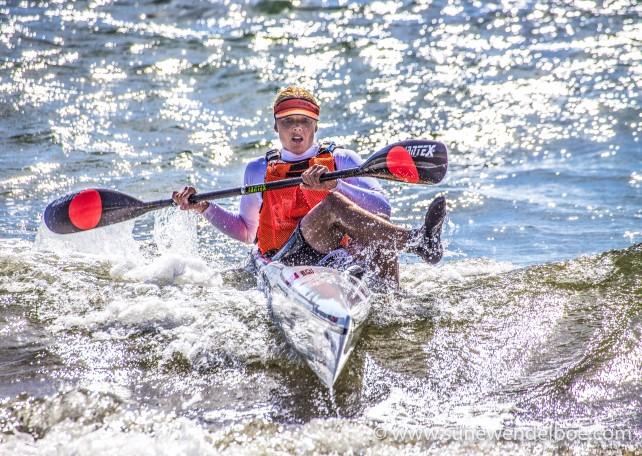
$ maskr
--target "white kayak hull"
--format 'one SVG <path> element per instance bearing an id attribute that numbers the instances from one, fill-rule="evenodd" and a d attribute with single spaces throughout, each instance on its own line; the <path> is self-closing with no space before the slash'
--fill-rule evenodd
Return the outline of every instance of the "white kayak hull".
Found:
<path id="1" fill-rule="evenodd" d="M 253 258 L 266 291 L 274 320 L 289 344 L 306 362 L 319 378 L 328 388 L 332 388 L 347 362 L 358 340 L 369 314 L 371 303 L 371 294 L 363 281 L 347 273 L 324 267 L 312 266 L 286 266 L 278 262 L 272 262 L 258 255 Z"/>

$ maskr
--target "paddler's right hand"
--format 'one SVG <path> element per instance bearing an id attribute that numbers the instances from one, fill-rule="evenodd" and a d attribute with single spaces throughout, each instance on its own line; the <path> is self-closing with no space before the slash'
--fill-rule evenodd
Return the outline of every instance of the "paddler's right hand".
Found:
<path id="1" fill-rule="evenodd" d="M 194 210 L 203 213 L 209 206 L 209 202 L 203 201 L 197 203 L 193 203 L 189 202 L 189 197 L 198 193 L 194 187 L 184 187 L 182 191 L 174 191 L 172 194 L 172 199 L 175 203 L 182 210 Z"/>

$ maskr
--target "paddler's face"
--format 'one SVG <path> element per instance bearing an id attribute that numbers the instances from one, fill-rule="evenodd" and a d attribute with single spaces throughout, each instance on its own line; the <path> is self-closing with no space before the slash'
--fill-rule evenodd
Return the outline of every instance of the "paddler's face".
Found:
<path id="1" fill-rule="evenodd" d="M 275 129 L 278 132 L 280 141 L 284 148 L 296 154 L 302 154 L 310 148 L 314 141 L 314 136 L 317 129 L 317 121 L 311 118 L 301 115 L 292 115 L 276 120 Z"/>

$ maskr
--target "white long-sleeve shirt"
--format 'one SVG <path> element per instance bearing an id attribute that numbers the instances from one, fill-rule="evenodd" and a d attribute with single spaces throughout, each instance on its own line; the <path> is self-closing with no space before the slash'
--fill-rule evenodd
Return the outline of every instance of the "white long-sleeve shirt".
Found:
<path id="1" fill-rule="evenodd" d="M 259 223 L 259 212 L 263 198 L 261 193 L 242 195 L 239 214 L 225 209 L 214 203 L 210 203 L 208 208 L 202 215 L 213 225 L 225 234 L 233 238 L 246 243 L 254 243 Z M 378 182 L 373 178 L 358 177 L 338 180 L 335 191 L 344 195 L 361 207 L 371 212 L 390 217 L 391 208 Z M 249 163 L 245 170 L 243 185 L 251 185 L 260 184 L 264 182 L 267 165 L 266 157 L 261 157 Z M 363 161 L 354 151 L 338 148 L 332 152 L 337 170 L 358 167 Z M 285 149 L 281 149 L 281 160 L 288 162 L 298 161 L 316 156 L 319 149 L 319 145 L 314 145 L 303 154 L 297 155 Z"/>

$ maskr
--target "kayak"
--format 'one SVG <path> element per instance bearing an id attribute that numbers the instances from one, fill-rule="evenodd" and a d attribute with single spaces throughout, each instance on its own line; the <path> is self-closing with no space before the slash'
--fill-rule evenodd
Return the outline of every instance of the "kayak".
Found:
<path id="1" fill-rule="evenodd" d="M 304 360 L 325 386 L 331 389 L 341 373 L 358 341 L 370 311 L 371 305 L 371 294 L 364 281 L 349 272 L 321 266 L 288 266 L 263 256 L 255 250 L 252 254 L 252 262 L 259 279 L 260 286 L 265 292 L 274 322 L 278 326 L 291 348 Z"/>

